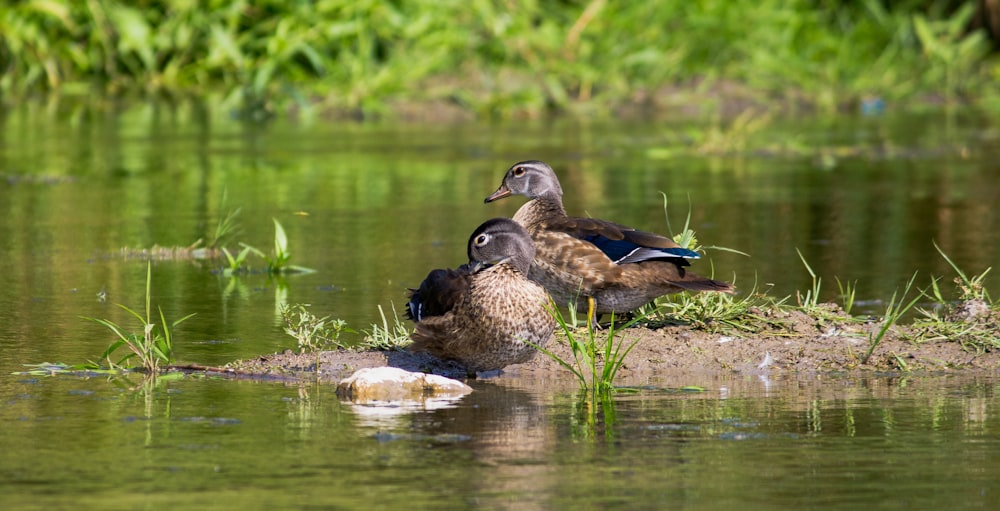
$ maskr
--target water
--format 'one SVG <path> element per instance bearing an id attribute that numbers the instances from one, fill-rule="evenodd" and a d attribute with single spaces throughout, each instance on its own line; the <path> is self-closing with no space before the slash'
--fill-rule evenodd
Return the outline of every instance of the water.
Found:
<path id="1" fill-rule="evenodd" d="M 59 379 L 5 381 L 0 419 L 0 449 L 5 453 L 0 474 L 0 501 L 6 509 L 189 507 L 212 509 L 264 509 L 312 507 L 439 509 L 607 509 L 858 508 L 982 509 L 992 507 L 1000 491 L 1000 425 L 995 377 L 894 378 L 687 376 L 616 398 L 613 423 L 602 415 L 590 426 L 572 390 L 541 392 L 518 381 L 502 383 L 476 382 L 476 390 L 452 408 L 388 416 L 339 402 L 329 386 L 202 380 L 171 382 L 148 394 L 118 389 L 103 380 Z M 670 387 L 681 382 L 706 386 L 706 392 L 678 392 Z"/>
<path id="2" fill-rule="evenodd" d="M 187 246 L 210 234 L 219 218 L 238 207 L 241 230 L 229 240 L 270 250 L 275 217 L 287 230 L 294 262 L 317 272 L 273 279 L 259 272 L 232 278 L 220 274 L 220 261 L 158 260 L 153 263 L 153 299 L 169 319 L 197 313 L 175 330 L 178 359 L 215 365 L 292 347 L 274 312 L 280 303 L 310 303 L 315 313 L 342 318 L 359 331 L 378 320 L 378 306 L 399 305 L 430 268 L 461 264 L 468 233 L 487 217 L 513 214 L 522 198 L 483 205 L 510 163 L 532 157 L 550 162 L 561 176 L 568 211 L 666 232 L 661 191 L 668 193 L 671 225 L 678 230 L 689 210 L 701 243 L 743 250 L 753 257 L 714 251 L 694 269 L 783 297 L 811 283 L 795 248 L 824 279 L 824 298 L 836 299 L 834 277 L 857 282 L 861 311 L 877 312 L 915 270 L 922 286 L 934 275 L 950 280 L 953 272 L 932 246 L 936 241 L 962 269 L 975 274 L 1000 263 L 998 218 L 1000 130 L 986 118 L 932 114 L 877 118 L 775 121 L 763 134 L 768 149 L 742 156 L 710 156 L 684 150 L 697 123 L 623 123 L 523 122 L 494 125 L 364 125 L 327 121 L 247 125 L 188 106 L 143 105 L 104 112 L 59 105 L 54 115 L 31 103 L 2 117 L 0 142 L 0 250 L 8 270 L 0 273 L 0 469 L 0 504 L 4 509 L 79 507 L 123 508 L 181 506 L 209 508 L 361 507 L 376 501 L 388 508 L 713 508 L 984 507 L 998 497 L 996 376 L 960 375 L 912 378 L 682 376 L 670 381 L 633 382 L 644 390 L 615 398 L 614 414 L 589 422 L 569 379 L 556 385 L 517 379 L 476 383 L 477 391 L 450 408 L 381 418 L 338 401 L 329 386 L 187 379 L 144 391 L 104 379 L 10 375 L 27 363 L 94 360 L 111 340 L 105 329 L 80 317 L 106 318 L 131 326 L 129 316 L 114 304 L 142 308 L 146 261 L 123 256 L 123 248 Z M 702 385 L 705 393 L 675 392 L 683 385 Z"/>

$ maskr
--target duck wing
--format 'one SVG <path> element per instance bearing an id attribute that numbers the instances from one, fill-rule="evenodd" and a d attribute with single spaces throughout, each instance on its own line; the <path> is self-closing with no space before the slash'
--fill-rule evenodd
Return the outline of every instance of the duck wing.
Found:
<path id="1" fill-rule="evenodd" d="M 455 306 L 469 290 L 471 286 L 471 280 L 474 270 L 470 265 L 464 264 L 455 269 L 436 269 L 430 272 L 417 289 L 409 289 L 410 293 L 406 311 L 408 319 L 418 322 L 430 317 L 443 315 L 452 310 Z"/>
<path id="2" fill-rule="evenodd" d="M 619 265 L 652 260 L 671 260 L 675 263 L 684 266 L 688 265 L 686 259 L 697 259 L 701 256 L 696 252 L 682 247 L 671 239 L 657 234 L 639 230 L 612 222 L 594 218 L 568 217 L 561 221 L 547 224 L 547 229 L 566 233 L 576 238 L 590 243 L 597 247 L 610 259 Z"/>

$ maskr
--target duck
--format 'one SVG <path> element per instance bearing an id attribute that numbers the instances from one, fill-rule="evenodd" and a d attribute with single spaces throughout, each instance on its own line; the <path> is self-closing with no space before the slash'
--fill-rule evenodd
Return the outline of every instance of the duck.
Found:
<path id="1" fill-rule="evenodd" d="M 453 269 L 433 269 L 416 289 L 410 289 L 406 311 L 407 317 L 416 323 L 411 336 L 410 351 L 427 352 L 441 359 L 457 361 L 465 367 L 470 378 L 478 372 L 499 370 L 509 365 L 527 362 L 550 340 L 556 327 L 551 299 L 543 287 L 527 278 L 528 271 L 535 254 L 535 245 L 526 229 L 511 219 L 495 218 L 486 221 L 473 231 L 467 245 L 468 263 Z"/>
<path id="2" fill-rule="evenodd" d="M 680 246 L 670 238 L 602 219 L 568 216 L 562 201 L 563 193 L 557 174 L 548 164 L 535 159 L 514 163 L 506 172 L 498 189 L 484 199 L 486 204 L 514 195 L 521 195 L 530 199 L 513 215 L 513 220 L 524 227 L 529 233 L 536 246 L 535 256 L 528 270 L 528 277 L 543 286 L 559 306 L 579 304 L 577 311 L 586 310 L 588 319 L 592 324 L 604 314 L 627 314 L 664 295 L 686 291 L 703 291 L 735 293 L 735 288 L 729 283 L 701 276 L 689 271 L 690 261 L 700 258 L 700 253 Z"/>

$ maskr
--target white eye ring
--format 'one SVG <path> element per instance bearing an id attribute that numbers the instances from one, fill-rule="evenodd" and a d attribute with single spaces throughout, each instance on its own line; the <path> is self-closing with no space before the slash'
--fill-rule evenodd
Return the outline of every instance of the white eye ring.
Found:
<path id="1" fill-rule="evenodd" d="M 525 168 L 523 167 L 518 167 L 514 169 L 512 173 L 515 177 L 519 177 L 525 174 L 526 172 Z"/>
<path id="2" fill-rule="evenodd" d="M 481 247 L 485 245 L 489 242 L 490 238 L 490 236 L 486 234 L 481 234 L 474 240 L 474 245 L 478 247 Z"/>

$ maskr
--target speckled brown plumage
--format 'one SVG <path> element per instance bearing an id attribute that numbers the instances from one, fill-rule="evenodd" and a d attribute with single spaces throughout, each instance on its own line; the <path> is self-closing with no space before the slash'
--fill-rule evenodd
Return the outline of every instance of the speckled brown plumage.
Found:
<path id="1" fill-rule="evenodd" d="M 525 277 L 536 249 L 524 227 L 508 219 L 492 219 L 481 225 L 470 237 L 468 248 L 469 263 L 453 270 L 433 270 L 416 290 L 412 290 L 407 313 L 416 323 L 411 350 L 426 351 L 440 358 L 456 360 L 466 366 L 469 372 L 494 370 L 529 360 L 538 351 L 526 341 L 543 346 L 551 337 L 557 324 L 546 307 L 550 300 L 544 289 Z"/>
<path id="2" fill-rule="evenodd" d="M 526 161 L 515 164 L 507 171 L 500 187 L 485 200 L 489 202 L 516 194 L 527 196 L 530 200 L 517 211 L 513 219 L 527 229 L 536 245 L 536 253 L 528 275 L 547 289 L 558 304 L 573 302 L 586 303 L 579 298 L 592 297 L 596 302 L 595 313 L 621 313 L 633 310 L 660 296 L 685 290 L 735 292 L 730 284 L 700 276 L 687 271 L 688 259 L 700 257 L 697 253 L 683 248 L 669 238 L 600 219 L 567 216 L 562 203 L 562 190 L 555 172 L 545 163 L 538 161 Z"/>

